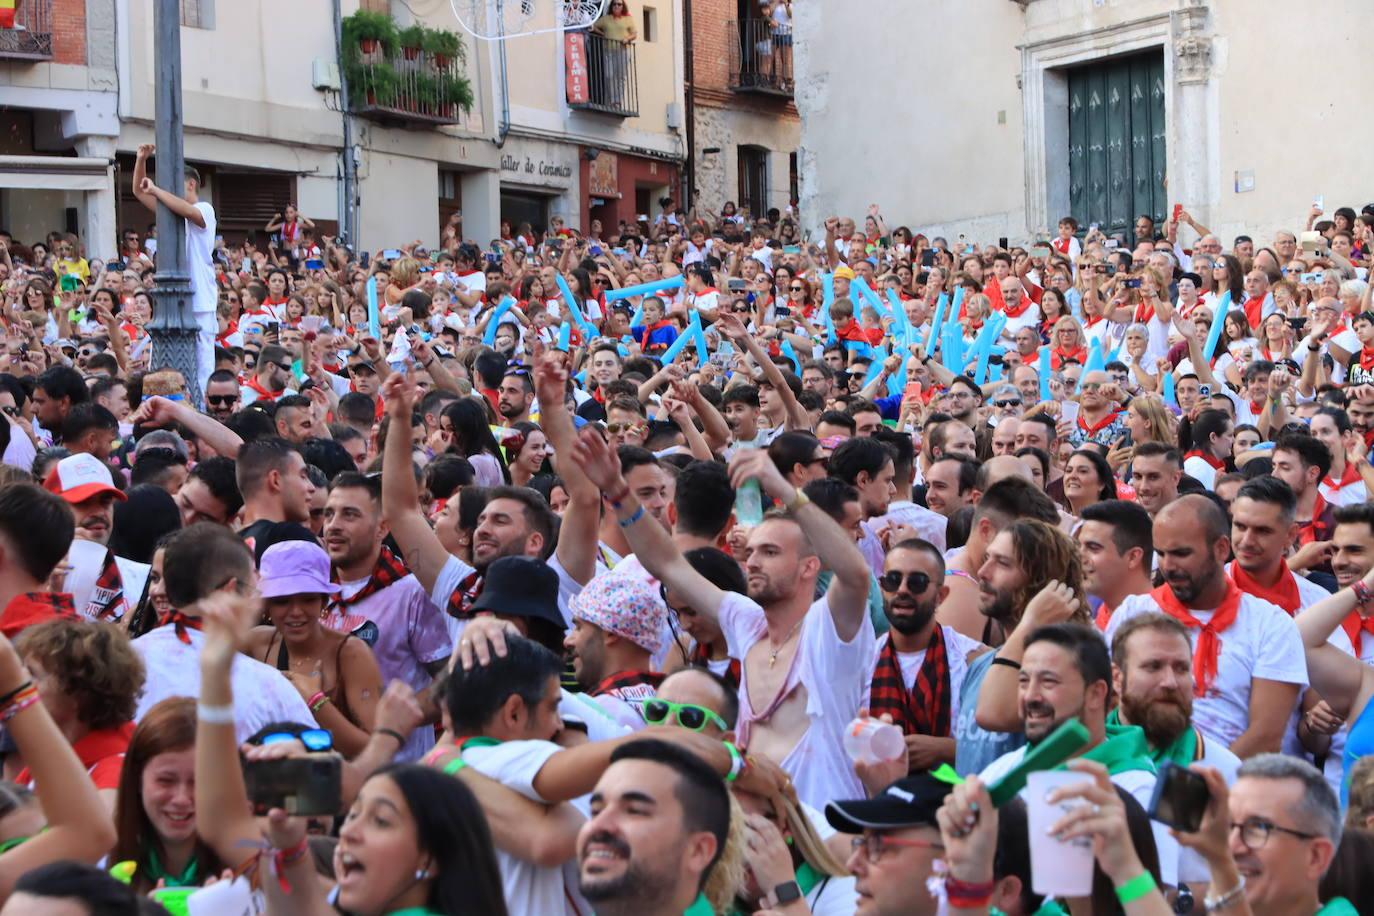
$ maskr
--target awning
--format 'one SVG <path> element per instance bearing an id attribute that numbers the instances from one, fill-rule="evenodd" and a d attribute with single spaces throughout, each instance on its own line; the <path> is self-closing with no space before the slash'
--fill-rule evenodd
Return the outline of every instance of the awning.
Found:
<path id="1" fill-rule="evenodd" d="M 98 191 L 110 189 L 110 163 L 105 159 L 49 156 L 12 156 L 0 155 L 0 188 L 78 191 Z"/>

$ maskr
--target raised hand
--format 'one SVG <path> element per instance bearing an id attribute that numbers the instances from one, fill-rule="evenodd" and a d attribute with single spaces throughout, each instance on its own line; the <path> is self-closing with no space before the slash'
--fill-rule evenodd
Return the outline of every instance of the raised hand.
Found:
<path id="1" fill-rule="evenodd" d="M 1068 585 L 1057 580 L 1052 580 L 1029 601 L 1023 614 L 1023 618 L 1030 618 L 1037 626 L 1067 622 L 1079 608 L 1079 601 L 1072 590 Z"/>
<path id="2" fill-rule="evenodd" d="M 416 399 L 416 387 L 403 373 L 393 373 L 382 384 L 382 395 L 389 415 L 394 419 L 408 424 L 412 415 Z"/>
<path id="3" fill-rule="evenodd" d="M 738 453 L 730 463 L 729 468 L 732 486 L 737 489 L 747 480 L 751 478 L 757 479 L 764 493 L 785 503 L 789 502 L 795 494 L 796 490 L 782 475 L 766 450 L 760 449 L 747 449 Z"/>
<path id="4" fill-rule="evenodd" d="M 581 432 L 573 448 L 573 460 L 579 464 L 588 478 L 602 490 L 603 494 L 616 494 L 626 490 L 626 485 L 621 472 L 619 459 L 598 430 L 587 426 Z"/>

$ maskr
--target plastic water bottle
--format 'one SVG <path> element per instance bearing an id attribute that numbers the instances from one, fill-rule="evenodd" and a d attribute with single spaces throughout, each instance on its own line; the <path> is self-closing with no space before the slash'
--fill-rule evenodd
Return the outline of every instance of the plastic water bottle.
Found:
<path id="1" fill-rule="evenodd" d="M 735 515 L 737 524 L 744 527 L 754 527 L 760 524 L 763 518 L 762 494 L 757 479 L 751 478 L 744 481 L 736 491 L 735 498 Z"/>

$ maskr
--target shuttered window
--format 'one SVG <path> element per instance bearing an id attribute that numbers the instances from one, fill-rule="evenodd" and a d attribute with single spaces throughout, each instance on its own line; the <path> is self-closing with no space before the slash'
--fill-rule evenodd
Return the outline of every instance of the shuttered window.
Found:
<path id="1" fill-rule="evenodd" d="M 214 197 L 219 223 L 229 228 L 246 229 L 262 229 L 275 214 L 284 212 L 286 205 L 293 202 L 294 175 L 271 173 L 245 173 L 217 171 L 213 179 Z"/>

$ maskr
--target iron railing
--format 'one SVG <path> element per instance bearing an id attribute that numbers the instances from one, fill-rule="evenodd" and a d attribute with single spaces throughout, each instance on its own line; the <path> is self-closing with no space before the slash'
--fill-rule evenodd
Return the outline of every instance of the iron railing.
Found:
<path id="1" fill-rule="evenodd" d="M 570 33 L 572 39 L 584 42 L 587 77 L 585 98 L 568 97 L 570 108 L 589 110 L 624 117 L 638 116 L 638 89 L 635 45 L 588 32 Z"/>
<path id="2" fill-rule="evenodd" d="M 393 55 L 378 51 L 361 55 L 359 67 L 350 69 L 348 88 L 356 114 L 387 122 L 443 125 L 460 123 L 471 102 L 471 89 L 453 59 L 441 59 L 417 49 L 403 49 Z"/>
<path id="3" fill-rule="evenodd" d="M 49 60 L 53 57 L 53 27 L 52 0 L 20 0 L 13 14 L 13 22 L 7 22 L 9 11 L 0 11 L 0 59 Z"/>
<path id="4" fill-rule="evenodd" d="M 756 92 L 791 97 L 793 92 L 792 57 L 793 53 L 791 25 L 781 26 L 769 20 L 757 18 L 729 22 L 729 69 L 730 89 L 741 92 Z"/>

